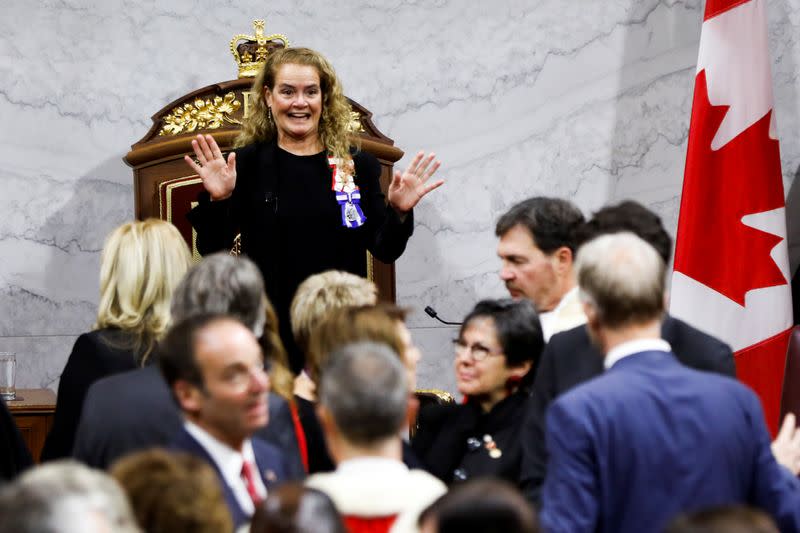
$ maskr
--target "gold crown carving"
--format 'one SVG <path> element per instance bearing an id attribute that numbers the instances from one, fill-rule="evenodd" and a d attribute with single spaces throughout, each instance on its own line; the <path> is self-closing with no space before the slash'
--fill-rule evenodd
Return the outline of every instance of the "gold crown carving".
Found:
<path id="1" fill-rule="evenodd" d="M 276 50 L 289 47 L 289 39 L 284 35 L 280 34 L 264 35 L 265 20 L 259 19 L 253 22 L 256 35 L 247 35 L 241 34 L 234 36 L 230 42 L 230 50 L 238 66 L 238 78 L 255 77 L 266 60 L 269 54 Z"/>

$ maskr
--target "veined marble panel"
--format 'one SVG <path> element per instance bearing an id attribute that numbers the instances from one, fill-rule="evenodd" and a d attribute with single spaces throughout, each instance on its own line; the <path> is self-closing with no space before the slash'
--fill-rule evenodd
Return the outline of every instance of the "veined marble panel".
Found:
<path id="1" fill-rule="evenodd" d="M 702 0 L 511 0 L 490 5 L 482 0 L 357 0 L 343 4 L 309 0 L 175 1 L 5 1 L 0 26 L 0 113 L 7 125 L 0 132 L 4 193 L 0 199 L 0 254 L 0 338 L 29 339 L 27 353 L 41 362 L 23 367 L 28 383 L 50 383 L 64 362 L 51 355 L 53 339 L 71 338 L 88 329 L 93 320 L 101 246 L 106 234 L 133 214 L 131 172 L 121 158 L 150 127 L 150 116 L 167 103 L 194 89 L 237 76 L 227 43 L 235 33 L 250 33 L 252 18 L 267 18 L 266 31 L 287 34 L 293 44 L 321 49 L 336 67 L 348 95 L 374 112 L 374 123 L 408 153 L 401 166 L 419 149 L 434 150 L 441 157 L 446 184 L 417 208 L 415 234 L 397 266 L 399 303 L 416 309 L 409 323 L 428 360 L 421 366 L 422 382 L 448 388 L 451 328 L 440 327 L 421 311 L 432 304 L 445 319 L 459 320 L 479 298 L 506 295 L 498 278 L 493 227 L 496 217 L 517 201 L 536 194 L 570 197 L 588 214 L 607 202 L 633 197 L 655 209 L 674 233 L 678 211 L 702 8 Z M 793 265 L 800 254 L 800 219 L 792 208 L 800 199 L 794 179 L 800 165 L 798 76 L 800 0 L 777 0 L 768 2 L 778 129 L 781 136 Z"/>

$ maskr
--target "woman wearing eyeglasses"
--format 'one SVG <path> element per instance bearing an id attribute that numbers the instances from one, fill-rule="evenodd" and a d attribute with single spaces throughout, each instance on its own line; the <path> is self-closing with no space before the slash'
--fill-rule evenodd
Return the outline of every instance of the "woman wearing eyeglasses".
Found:
<path id="1" fill-rule="evenodd" d="M 458 391 L 465 396 L 461 405 L 432 405 L 422 410 L 419 417 L 419 426 L 412 443 L 415 451 L 428 470 L 447 484 L 487 476 L 499 477 L 518 484 L 521 456 L 519 428 L 523 420 L 528 388 L 533 378 L 531 370 L 543 349 L 544 341 L 538 316 L 529 299 L 518 300 L 481 300 L 467 316 L 454 343 L 454 365 Z"/>

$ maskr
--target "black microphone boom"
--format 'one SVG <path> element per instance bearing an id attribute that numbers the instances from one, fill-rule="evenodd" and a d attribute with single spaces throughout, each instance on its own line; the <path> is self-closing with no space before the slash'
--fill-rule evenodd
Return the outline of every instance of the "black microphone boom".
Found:
<path id="1" fill-rule="evenodd" d="M 463 324 L 460 322 L 454 322 L 446 321 L 440 318 L 435 310 L 430 306 L 426 306 L 424 310 L 430 317 L 435 319 L 444 324 L 454 326 L 460 326 Z"/>

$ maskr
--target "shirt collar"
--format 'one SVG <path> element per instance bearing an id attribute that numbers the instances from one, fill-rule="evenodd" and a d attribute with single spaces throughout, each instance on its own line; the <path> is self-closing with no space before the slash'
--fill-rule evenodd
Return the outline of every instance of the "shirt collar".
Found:
<path id="1" fill-rule="evenodd" d="M 201 444 L 217 465 L 226 480 L 239 479 L 241 475 L 243 463 L 245 459 L 252 465 L 257 467 L 251 441 L 247 439 L 244 441 L 241 453 L 220 441 L 196 424 L 190 421 L 186 420 L 184 424 L 185 429 Z"/>
<path id="2" fill-rule="evenodd" d="M 610 369 L 615 363 L 624 358 L 637 353 L 648 351 L 654 351 L 671 352 L 671 345 L 662 339 L 654 339 L 643 339 L 628 341 L 618 345 L 608 352 L 604 361 L 604 365 L 606 370 Z"/>
<path id="3" fill-rule="evenodd" d="M 395 476 L 404 471 L 408 472 L 408 467 L 400 461 L 388 458 L 373 456 L 364 456 L 350 459 L 341 462 L 337 467 L 337 471 L 355 475 L 361 475 L 373 477 L 384 477 Z"/>
<path id="4" fill-rule="evenodd" d="M 549 341 L 549 339 L 555 332 L 553 331 L 557 324 L 556 323 L 558 314 L 564 306 L 571 302 L 572 299 L 577 297 L 578 290 L 579 290 L 578 286 L 575 286 L 566 293 L 563 296 L 556 306 L 556 307 L 549 311 L 539 313 L 539 317 L 545 342 Z"/>

